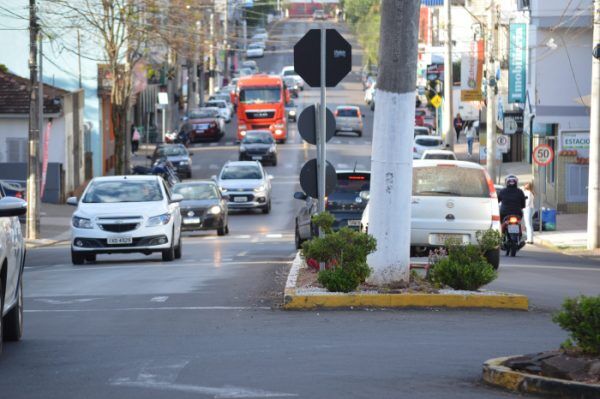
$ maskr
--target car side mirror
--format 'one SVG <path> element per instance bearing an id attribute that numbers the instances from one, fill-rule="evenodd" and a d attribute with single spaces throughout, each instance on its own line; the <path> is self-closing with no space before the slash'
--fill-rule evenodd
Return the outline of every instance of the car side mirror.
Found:
<path id="1" fill-rule="evenodd" d="M 273 175 L 269 175 L 266 177 L 270 180 L 273 180 L 274 178 L 274 176 Z"/>
<path id="2" fill-rule="evenodd" d="M 78 198 L 76 197 L 69 197 L 66 202 L 68 205 L 77 206 L 78 204 Z"/>
<path id="3" fill-rule="evenodd" d="M 307 195 L 303 192 L 295 192 L 294 194 L 294 198 L 300 200 L 305 200 L 307 199 Z"/>
<path id="4" fill-rule="evenodd" d="M 177 203 L 183 201 L 184 197 L 180 194 L 174 193 L 171 197 L 171 203 Z"/>
<path id="5" fill-rule="evenodd" d="M 217 180 L 217 176 L 216 175 L 212 175 L 211 178 L 211 180 L 216 181 Z"/>
<path id="6" fill-rule="evenodd" d="M 0 217 L 6 217 L 21 216 L 27 213 L 27 202 L 19 198 L 13 197 L 5 197 L 0 200 Z"/>

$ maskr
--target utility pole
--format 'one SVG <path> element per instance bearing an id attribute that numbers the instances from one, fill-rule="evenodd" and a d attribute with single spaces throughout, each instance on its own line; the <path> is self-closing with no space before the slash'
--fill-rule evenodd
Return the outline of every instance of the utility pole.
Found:
<path id="1" fill-rule="evenodd" d="M 209 55 L 209 74 L 209 95 L 213 94 L 216 88 L 215 83 L 216 85 L 216 51 L 215 28 L 215 13 L 213 8 L 210 12 L 209 43 L 210 48 Z"/>
<path id="2" fill-rule="evenodd" d="M 376 95 L 377 103 L 374 120 L 371 168 L 371 185 L 369 213 L 369 232 L 377 241 L 377 250 L 369 256 L 368 262 L 374 272 L 368 281 L 378 284 L 409 280 L 410 255 L 412 172 L 412 144 L 413 140 L 418 39 L 420 0 L 382 0 L 381 11 L 379 70 Z"/>
<path id="3" fill-rule="evenodd" d="M 487 91 L 486 138 L 486 163 L 487 171 L 493 181 L 496 182 L 497 176 L 496 145 L 496 98 L 495 89 L 496 85 L 495 76 L 495 60 L 497 51 L 496 47 L 498 31 L 497 20 L 497 13 L 495 0 L 490 0 L 490 4 L 488 12 L 487 31 L 488 38 L 487 42 L 486 57 L 487 63 L 486 72 Z"/>
<path id="4" fill-rule="evenodd" d="M 589 170 L 588 195 L 588 223 L 587 221 L 588 238 L 587 245 L 588 249 L 593 249 L 600 248 L 600 143 L 600 53 L 600 12 L 600 0 L 594 0 L 593 28 L 593 40 L 592 44 L 595 48 L 594 55 L 592 59 L 592 75 L 590 133 Z"/>
<path id="5" fill-rule="evenodd" d="M 444 82 L 443 123 L 445 139 L 446 143 L 452 151 L 454 150 L 455 138 L 453 126 L 453 73 L 452 50 L 451 0 L 444 0 L 444 7 L 446 22 L 446 29 L 447 37 L 445 47 L 444 70 Z"/>
<path id="6" fill-rule="evenodd" d="M 39 157 L 40 112 L 40 103 L 37 59 L 38 55 L 37 44 L 39 29 L 36 12 L 37 12 L 36 0 L 29 0 L 30 16 L 29 26 L 30 40 L 29 58 L 30 80 L 29 128 L 28 165 L 27 192 L 28 205 L 26 219 L 27 238 L 32 239 L 37 239 L 39 235 L 39 202 L 38 179 Z"/>

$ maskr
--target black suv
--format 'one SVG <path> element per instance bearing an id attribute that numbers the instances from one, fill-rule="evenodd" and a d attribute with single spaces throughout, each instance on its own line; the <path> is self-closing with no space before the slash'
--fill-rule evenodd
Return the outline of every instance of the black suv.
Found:
<path id="1" fill-rule="evenodd" d="M 339 171 L 337 174 L 337 184 L 335 190 L 326 199 L 325 207 L 327 212 L 331 213 L 336 219 L 332 229 L 336 230 L 342 227 L 349 227 L 355 229 L 359 229 L 363 211 L 369 199 L 370 181 L 370 172 L 363 171 L 359 172 L 351 171 Z M 303 241 L 310 239 L 317 234 L 317 229 L 311 222 L 311 218 L 317 211 L 317 199 L 308 196 L 302 192 L 295 192 L 294 198 L 305 201 L 298 213 L 295 220 L 295 247 L 299 249 Z"/>

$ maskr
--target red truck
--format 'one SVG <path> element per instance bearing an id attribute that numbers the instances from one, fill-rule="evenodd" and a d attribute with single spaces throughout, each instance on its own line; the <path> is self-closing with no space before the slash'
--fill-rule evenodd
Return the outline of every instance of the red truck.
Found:
<path id="1" fill-rule="evenodd" d="M 284 143 L 287 139 L 288 131 L 285 105 L 290 101 L 289 94 L 280 76 L 262 74 L 240 77 L 237 83 L 236 97 L 238 124 L 237 140 L 241 141 L 248 130 L 269 130 L 277 142 Z"/>

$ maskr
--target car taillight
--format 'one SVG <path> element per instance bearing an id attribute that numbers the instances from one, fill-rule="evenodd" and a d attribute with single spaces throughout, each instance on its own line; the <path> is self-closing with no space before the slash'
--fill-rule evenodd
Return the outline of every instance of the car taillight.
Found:
<path id="1" fill-rule="evenodd" d="M 497 198 L 497 195 L 495 187 L 493 182 L 490 176 L 486 170 L 484 170 L 484 172 L 486 180 L 488 187 L 489 194 L 490 198 Z"/>
<path id="2" fill-rule="evenodd" d="M 15 195 L 16 198 L 22 198 L 22 193 L 20 192 L 16 192 Z"/>

